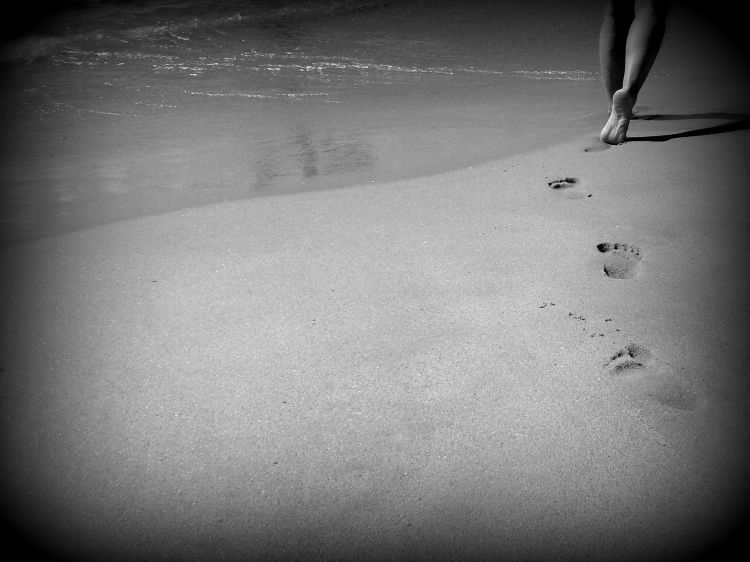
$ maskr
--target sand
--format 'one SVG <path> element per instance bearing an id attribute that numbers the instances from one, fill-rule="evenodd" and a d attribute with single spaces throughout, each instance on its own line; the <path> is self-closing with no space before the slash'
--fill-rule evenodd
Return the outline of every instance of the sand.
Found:
<path id="1" fill-rule="evenodd" d="M 633 142 L 601 151 L 592 136 L 468 169 L 404 181 L 238 201 L 129 220 L 7 247 L 2 251 L 3 503 L 15 537 L 76 560 L 434 559 L 681 560 L 725 537 L 745 512 L 748 432 L 746 360 L 748 266 L 746 256 L 747 130 L 679 138 L 664 142 Z M 630 135 L 645 136 L 689 129 L 694 121 L 632 121 Z"/>

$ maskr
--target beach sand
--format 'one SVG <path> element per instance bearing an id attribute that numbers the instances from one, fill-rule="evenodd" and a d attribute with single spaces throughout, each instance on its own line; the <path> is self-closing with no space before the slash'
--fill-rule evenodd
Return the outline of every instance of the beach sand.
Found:
<path id="1" fill-rule="evenodd" d="M 466 169 L 408 180 L 231 202 L 123 221 L 7 247 L 2 252 L 2 399 L 5 515 L 16 536 L 73 560 L 446 559 L 681 560 L 724 541 L 746 512 L 749 431 L 746 371 L 747 301 L 747 130 L 598 149 L 592 135 Z M 629 133 L 634 137 L 667 134 L 725 121 L 634 120 Z"/>

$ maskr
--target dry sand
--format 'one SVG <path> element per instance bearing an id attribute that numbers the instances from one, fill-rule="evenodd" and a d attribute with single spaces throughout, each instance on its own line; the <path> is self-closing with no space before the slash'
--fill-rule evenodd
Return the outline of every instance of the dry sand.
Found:
<path id="1" fill-rule="evenodd" d="M 634 142 L 602 151 L 585 151 L 595 136 L 456 172 L 401 182 L 256 199 L 125 221 L 6 248 L 2 253 L 3 503 L 18 535 L 77 560 L 433 559 L 680 560 L 724 535 L 744 515 L 748 443 L 746 362 L 747 308 L 747 130 L 659 142 Z M 656 134 L 686 123 L 633 121 L 630 135 Z"/>

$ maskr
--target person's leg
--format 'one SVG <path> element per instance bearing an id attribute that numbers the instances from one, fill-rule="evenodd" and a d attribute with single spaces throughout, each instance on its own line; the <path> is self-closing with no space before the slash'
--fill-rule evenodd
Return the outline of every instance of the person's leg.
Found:
<path id="1" fill-rule="evenodd" d="M 668 0 L 635 0 L 635 15 L 628 34 L 626 49 L 625 68 L 623 87 L 635 101 L 651 69 L 661 46 L 665 31 L 668 8 L 669 4 Z"/>
<path id="2" fill-rule="evenodd" d="M 625 141 L 627 129 L 632 116 L 632 108 L 657 56 L 665 31 L 669 0 L 635 0 L 635 14 L 629 31 L 626 45 L 625 66 L 622 87 L 613 93 L 610 117 L 600 135 L 601 140 L 609 144 L 619 144 Z"/>
<path id="3" fill-rule="evenodd" d="M 601 75 L 607 96 L 608 106 L 608 114 L 611 110 L 612 99 L 615 92 L 622 88 L 625 74 L 625 67 L 626 49 L 628 34 L 634 15 L 633 0 L 606 0 L 604 8 L 604 15 L 599 37 L 599 55 Z"/>

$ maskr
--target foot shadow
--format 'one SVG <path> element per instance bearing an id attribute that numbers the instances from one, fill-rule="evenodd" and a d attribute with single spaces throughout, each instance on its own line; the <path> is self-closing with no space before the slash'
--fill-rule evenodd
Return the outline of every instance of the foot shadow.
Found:
<path id="1" fill-rule="evenodd" d="M 676 133 L 659 135 L 626 137 L 628 142 L 644 141 L 657 142 L 663 142 L 679 138 L 716 134 L 736 131 L 750 129 L 750 115 L 719 112 L 712 113 L 686 114 L 679 115 L 655 114 L 635 115 L 633 119 L 645 120 L 664 121 L 694 119 L 728 119 L 730 122 L 714 126 L 690 130 Z"/>

